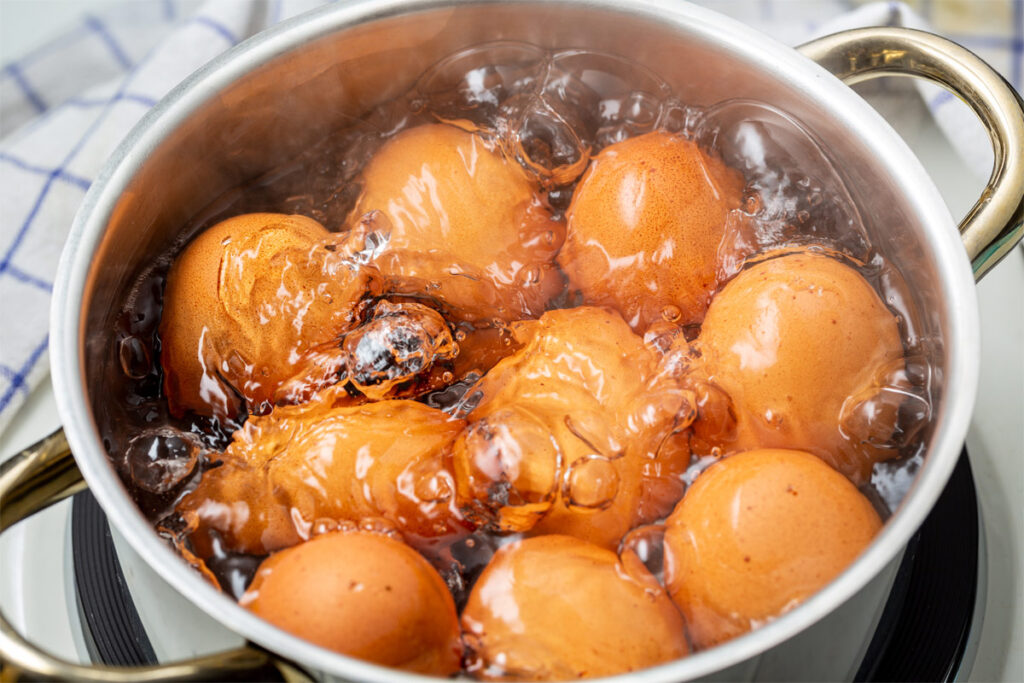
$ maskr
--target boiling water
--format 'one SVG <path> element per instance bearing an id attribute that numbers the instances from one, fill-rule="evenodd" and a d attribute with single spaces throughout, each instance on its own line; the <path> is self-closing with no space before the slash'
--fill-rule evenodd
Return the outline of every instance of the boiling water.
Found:
<path id="1" fill-rule="evenodd" d="M 174 257 L 191 237 L 228 216 L 259 211 L 302 214 L 314 218 L 333 231 L 342 231 L 361 191 L 359 172 L 380 146 L 398 132 L 426 122 L 446 122 L 481 134 L 535 177 L 555 218 L 562 220 L 575 187 L 591 159 L 609 144 L 660 129 L 695 140 L 743 174 L 747 182 L 743 205 L 730 216 L 719 252 L 723 282 L 761 254 L 782 248 L 812 245 L 840 256 L 866 276 L 898 319 L 908 362 L 878 380 L 883 390 L 843 419 L 852 423 L 870 421 L 888 405 L 898 407 L 899 425 L 889 444 L 901 456 L 877 466 L 867 492 L 884 516 L 897 507 L 922 459 L 924 429 L 931 416 L 932 384 L 928 342 L 915 327 L 911 301 L 898 272 L 873 248 L 863 221 L 834 163 L 814 138 L 791 116 L 763 103 L 733 99 L 702 110 L 678 101 L 665 83 L 650 71 L 614 56 L 576 50 L 551 52 L 520 43 L 496 43 L 453 54 L 425 73 L 406 96 L 383 105 L 249 183 L 216 199 L 184 229 L 178 243 L 139 277 L 124 307 L 114 343 L 128 389 L 121 399 L 128 406 L 130 427 L 105 439 L 107 451 L 142 508 L 162 534 L 202 570 L 212 572 L 225 590 L 239 597 L 262 557 L 233 553 L 214 542 L 213 556 L 203 564 L 193 556 L 187 526 L 173 513 L 176 505 L 212 466 L 247 416 L 220 421 L 191 414 L 179 419 L 170 415 L 162 389 L 158 327 L 167 272 Z M 427 554 L 445 577 L 459 604 L 498 545 L 509 539 L 478 532 L 456 542 L 427 549 Z M 467 391 L 480 376 L 476 371 L 459 376 L 447 370 L 445 385 L 417 399 L 445 411 L 467 413 L 475 404 Z M 660 577 L 662 527 L 656 524 L 635 529 L 623 540 L 622 550 L 634 552 Z M 579 297 L 566 289 L 548 306 L 569 308 L 579 304 Z M 682 483 L 687 484 L 715 458 L 695 458 Z M 451 327 L 456 341 L 478 330 L 464 323 Z M 498 327 L 507 346 L 507 331 Z"/>

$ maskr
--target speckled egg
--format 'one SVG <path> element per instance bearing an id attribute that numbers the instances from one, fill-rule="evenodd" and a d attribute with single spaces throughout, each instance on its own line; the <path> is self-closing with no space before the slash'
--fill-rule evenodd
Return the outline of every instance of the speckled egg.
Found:
<path id="1" fill-rule="evenodd" d="M 325 648 L 374 663 L 429 675 L 446 676 L 459 670 L 461 649 L 458 619 L 453 599 L 440 575 L 423 557 L 401 542 L 384 535 L 365 532 L 340 532 L 323 535 L 275 554 L 261 564 L 253 582 L 239 603 L 276 626 Z"/>
<path id="2" fill-rule="evenodd" d="M 468 670 L 484 680 L 564 680 L 605 676 L 638 670 L 685 656 L 688 650 L 682 618 L 664 590 L 634 554 L 624 554 L 622 561 L 614 552 L 569 536 L 549 535 L 515 542 L 500 548 L 476 583 L 462 616 L 469 661 Z"/>
<path id="3" fill-rule="evenodd" d="M 668 519 L 665 535 L 665 578 L 668 591 L 685 616 L 691 639 L 696 648 L 706 648 L 736 637 L 794 607 L 834 579 L 866 548 L 883 524 L 870 502 L 842 475 L 813 455 L 801 451 L 762 449 L 731 455 L 702 472 Z"/>
<path id="4" fill-rule="evenodd" d="M 685 324 L 700 323 L 717 283 L 718 250 L 730 211 L 740 206 L 744 185 L 742 176 L 690 140 L 663 132 L 654 132 L 612 144 L 597 155 L 576 189 L 568 213 L 566 244 L 557 259 L 569 278 L 570 287 L 581 292 L 586 303 L 614 307 L 634 329 L 642 332 L 653 322 L 664 320 Z"/>

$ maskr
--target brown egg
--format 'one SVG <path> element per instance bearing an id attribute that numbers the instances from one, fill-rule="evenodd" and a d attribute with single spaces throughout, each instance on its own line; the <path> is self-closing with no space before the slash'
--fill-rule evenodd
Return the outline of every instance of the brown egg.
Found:
<path id="1" fill-rule="evenodd" d="M 488 680 L 564 680 L 605 676 L 638 670 L 688 655 L 683 619 L 661 586 L 634 554 L 625 554 L 621 561 L 614 552 L 571 537 L 550 534 L 511 543 L 500 548 L 477 581 L 461 617 L 468 658 L 467 670 L 478 678 Z"/>
<path id="2" fill-rule="evenodd" d="M 513 324 L 513 334 L 524 347 L 492 368 L 466 395 L 468 404 L 475 406 L 468 416 L 468 427 L 453 446 L 453 464 L 461 504 L 502 530 L 574 535 L 612 549 L 632 526 L 666 515 L 683 491 L 677 476 L 688 464 L 690 452 L 668 437 L 677 429 L 677 418 L 684 410 L 685 396 L 673 379 L 657 374 L 658 354 L 633 333 L 617 313 L 601 308 L 583 307 L 546 312 L 539 320 Z"/>
<path id="3" fill-rule="evenodd" d="M 454 537 L 468 533 L 468 526 L 455 509 L 454 484 L 444 452 L 463 428 L 464 422 L 418 402 L 394 400 L 349 407 L 334 407 L 317 403 L 276 409 L 270 416 L 250 418 L 220 458 L 223 464 L 204 473 L 197 488 L 183 498 L 176 508 L 196 529 L 192 539 L 201 558 L 211 554 L 210 532 L 216 532 L 228 550 L 261 555 L 308 539 L 314 527 L 378 517 L 386 519 L 410 541 L 428 544 L 434 539 Z"/>
<path id="4" fill-rule="evenodd" d="M 881 527 L 881 520 L 869 501 L 844 477 L 813 455 L 798 451 L 765 449 L 744 452 L 724 458 L 701 473 L 668 519 L 665 537 L 665 575 L 667 589 L 684 614 L 694 648 L 706 648 L 733 638 L 794 607 L 835 578 L 863 551 Z"/>
<path id="5" fill-rule="evenodd" d="M 165 391 L 172 414 L 179 415 L 185 410 L 228 418 L 240 413 L 235 393 L 241 396 L 250 412 L 265 413 L 273 403 L 302 401 L 315 391 L 336 382 L 344 356 L 336 342 L 359 321 L 355 311 L 370 286 L 371 276 L 351 259 L 351 240 L 330 234 L 316 221 L 300 216 L 262 213 L 241 215 L 224 221 L 201 233 L 176 260 L 168 275 L 160 333 L 162 343 L 161 362 L 165 372 Z"/>
<path id="6" fill-rule="evenodd" d="M 540 315 L 549 299 L 562 290 L 562 278 L 552 262 L 564 238 L 564 226 L 554 221 L 540 199 L 535 186 L 517 164 L 508 161 L 480 136 L 443 123 L 412 128 L 393 137 L 377 152 L 363 172 L 363 192 L 349 221 L 353 223 L 367 212 L 380 211 L 384 219 L 370 219 L 386 237 L 373 262 L 390 279 L 393 292 L 426 294 L 446 304 L 454 317 L 467 320 L 513 320 Z"/>
<path id="7" fill-rule="evenodd" d="M 722 430 L 699 419 L 694 425 L 695 434 L 710 445 L 736 451 L 757 448 L 790 448 L 811 451 L 858 483 L 866 481 L 874 462 L 895 456 L 897 451 L 885 443 L 895 427 L 895 407 L 883 404 L 871 425 L 847 419 L 858 402 L 878 394 L 879 375 L 903 367 L 903 349 L 896 320 L 867 281 L 852 268 L 829 256 L 811 252 L 796 252 L 762 262 L 740 273 L 717 294 L 709 309 L 696 345 L 702 357 L 696 366 L 714 389 L 725 393 L 736 427 Z"/>
<path id="8" fill-rule="evenodd" d="M 428 675 L 447 676 L 460 670 L 461 649 L 460 632 L 454 602 L 441 576 L 423 557 L 401 542 L 384 535 L 361 532 L 338 532 L 326 534 L 275 554 L 261 564 L 252 583 L 239 603 L 274 625 L 318 645 L 366 661 Z"/>
<path id="9" fill-rule="evenodd" d="M 635 330 L 642 332 L 652 323 L 665 319 L 682 324 L 700 323 L 717 283 L 718 251 L 729 211 L 740 206 L 745 181 L 740 174 L 704 152 L 692 141 L 662 132 L 654 132 L 612 144 L 596 156 L 577 188 L 567 215 L 568 223 L 566 243 L 557 260 L 569 278 L 570 288 L 581 291 L 585 302 L 617 309 Z"/>

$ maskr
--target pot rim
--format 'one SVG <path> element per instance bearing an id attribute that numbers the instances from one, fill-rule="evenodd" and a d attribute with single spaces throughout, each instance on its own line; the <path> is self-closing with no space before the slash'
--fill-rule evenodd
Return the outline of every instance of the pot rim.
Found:
<path id="1" fill-rule="evenodd" d="M 160 539 L 127 493 L 105 453 L 91 415 L 83 378 L 83 298 L 93 257 L 120 195 L 153 150 L 180 124 L 224 88 L 252 70 L 301 45 L 368 21 L 448 7 L 446 0 L 357 0 L 314 10 L 272 27 L 225 52 L 184 80 L 147 113 L 115 151 L 88 192 L 76 216 L 61 257 L 51 307 L 49 351 L 58 410 L 80 470 L 111 521 L 131 545 L 164 580 L 224 626 L 258 644 L 312 669 L 359 680 L 420 681 L 422 676 L 375 665 L 315 646 L 262 620 L 205 581 Z M 665 664 L 610 679 L 654 681 L 690 679 L 703 676 L 751 658 L 801 632 L 850 598 L 896 556 L 927 516 L 944 487 L 963 444 L 976 394 L 980 360 L 977 304 L 972 273 L 953 218 L 924 168 L 900 137 L 870 105 L 832 75 L 791 48 L 729 17 L 677 0 L 556 0 L 554 4 L 590 7 L 679 27 L 713 42 L 727 42 L 738 55 L 788 81 L 824 109 L 886 167 L 928 231 L 941 277 L 942 298 L 949 302 L 949 364 L 945 369 L 945 386 L 931 447 L 910 491 L 868 549 L 836 579 L 799 606 L 762 627 L 719 646 Z M 496 0 L 480 0 L 472 4 L 490 4 Z M 512 4 L 540 4 L 519 0 Z"/>

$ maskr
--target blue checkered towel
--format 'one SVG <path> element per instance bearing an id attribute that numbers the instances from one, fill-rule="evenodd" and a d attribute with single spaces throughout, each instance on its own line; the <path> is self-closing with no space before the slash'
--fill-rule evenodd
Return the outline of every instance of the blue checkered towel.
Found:
<path id="1" fill-rule="evenodd" d="M 131 0 L 99 14 L 85 16 L 76 27 L 3 67 L 0 79 L 0 321 L 0 434 L 32 390 L 47 376 L 48 307 L 59 255 L 74 215 L 86 190 L 115 146 L 151 106 L 192 71 L 241 40 L 278 21 L 321 4 L 324 0 L 271 0 L 267 2 L 228 0 Z M 846 28 L 873 25 L 933 26 L 979 53 L 1020 89 L 1024 56 L 1024 0 L 924 0 L 918 4 L 923 19 L 904 4 L 806 0 L 703 0 L 706 4 L 791 44 Z M 923 89 L 936 118 L 979 175 L 986 176 L 992 163 L 987 138 L 966 108 L 945 92 Z"/>

